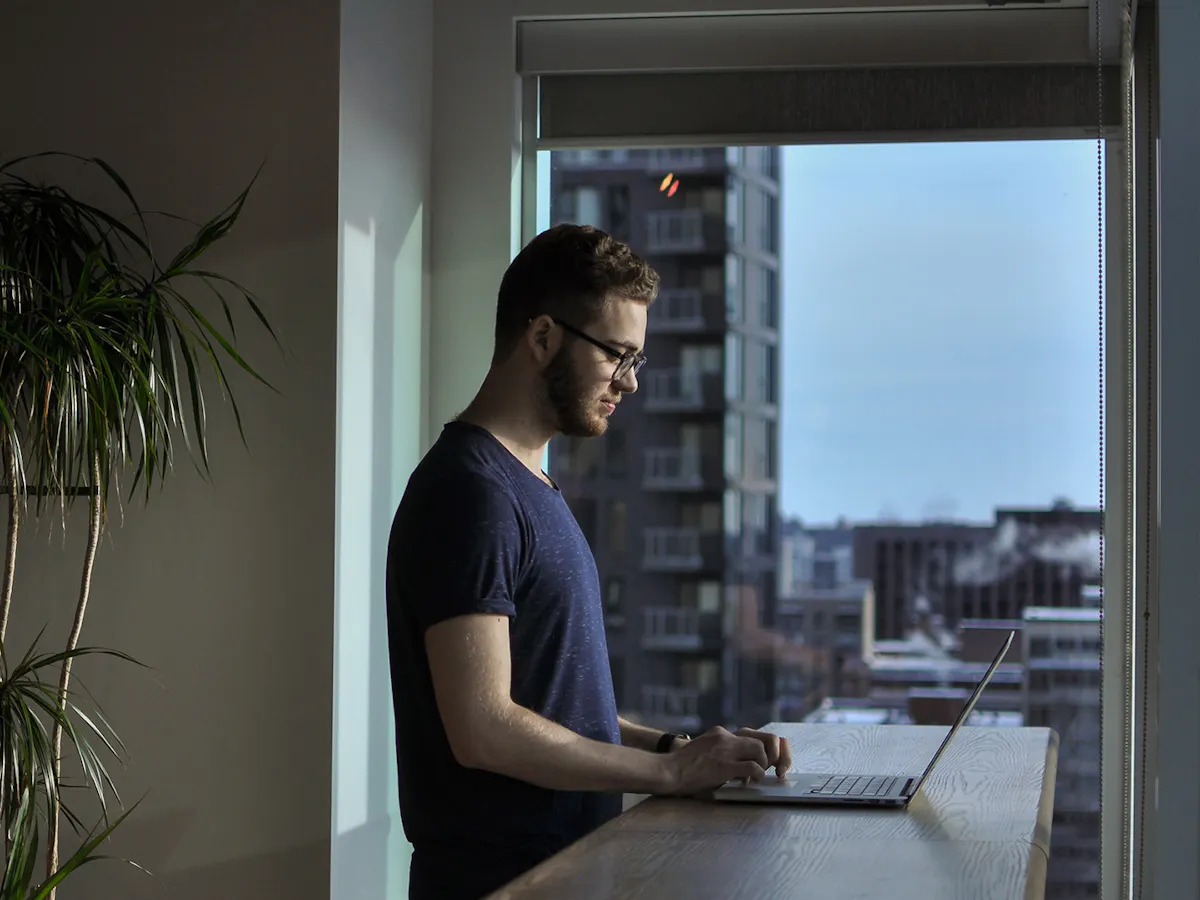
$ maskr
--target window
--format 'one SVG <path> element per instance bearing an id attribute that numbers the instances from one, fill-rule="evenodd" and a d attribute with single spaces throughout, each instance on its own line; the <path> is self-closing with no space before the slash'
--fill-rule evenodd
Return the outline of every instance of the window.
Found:
<path id="1" fill-rule="evenodd" d="M 723 506 L 724 520 L 724 533 L 727 538 L 736 538 L 740 535 L 742 514 L 741 509 L 741 493 L 735 489 L 726 489 L 724 496 Z"/>
<path id="2" fill-rule="evenodd" d="M 720 188 L 710 187 L 685 189 L 685 208 L 700 210 L 706 214 L 717 216 L 723 215 L 725 211 L 725 194 Z"/>
<path id="3" fill-rule="evenodd" d="M 581 186 L 564 193 L 560 211 L 560 220 L 602 228 L 606 228 L 604 213 L 602 191 L 597 187 Z"/>
<path id="4" fill-rule="evenodd" d="M 609 506 L 609 538 L 611 551 L 618 553 L 624 553 L 627 548 L 627 506 L 623 500 L 612 500 Z"/>
<path id="5" fill-rule="evenodd" d="M 614 693 L 619 710 L 624 711 L 628 708 L 626 704 L 625 689 L 625 668 L 624 661 L 619 657 L 609 654 L 610 667 L 613 684 Z"/>
<path id="6" fill-rule="evenodd" d="M 727 182 L 725 209 L 728 242 L 735 247 L 744 243 L 744 182 L 738 177 L 734 175 L 729 175 Z"/>
<path id="7" fill-rule="evenodd" d="M 737 324 L 741 322 L 744 314 L 743 289 L 743 270 L 744 264 L 741 258 L 733 254 L 729 254 L 726 258 L 725 274 L 726 320 L 731 324 Z"/>
<path id="8" fill-rule="evenodd" d="M 681 368 L 686 372 L 692 372 L 704 375 L 720 375 L 722 370 L 722 347 L 718 344 L 710 345 L 689 345 L 681 348 Z"/>
<path id="9" fill-rule="evenodd" d="M 739 333 L 730 332 L 726 334 L 725 385 L 725 398 L 731 402 L 743 399 L 742 379 L 743 375 L 743 353 L 744 339 Z"/>
<path id="10" fill-rule="evenodd" d="M 610 185 L 607 189 L 607 229 L 614 237 L 626 241 L 630 239 L 630 200 L 629 185 Z"/>
<path id="11" fill-rule="evenodd" d="M 720 294 L 724 290 L 726 277 L 724 267 L 717 265 L 715 266 L 705 266 L 702 270 L 702 276 L 700 286 L 701 290 L 707 294 Z"/>
<path id="12" fill-rule="evenodd" d="M 776 347 L 748 338 L 745 343 L 748 356 L 747 361 L 750 390 L 747 399 L 763 404 L 775 404 L 777 397 L 777 380 Z"/>
<path id="13" fill-rule="evenodd" d="M 701 614 L 716 614 L 720 612 L 723 589 L 722 583 L 715 581 L 706 581 L 698 583 L 696 607 Z"/>
<path id="14" fill-rule="evenodd" d="M 730 412 L 725 414 L 724 441 L 724 470 L 727 477 L 735 480 L 742 478 L 742 417 L 736 413 Z"/>
<path id="15" fill-rule="evenodd" d="M 779 326 L 778 308 L 779 300 L 778 273 L 773 269 L 763 269 L 763 278 L 762 291 L 759 298 L 759 324 L 764 328 L 776 330 Z"/>
<path id="16" fill-rule="evenodd" d="M 719 532 L 721 526 L 722 508 L 720 502 L 688 502 L 681 506 L 681 518 L 683 527 L 687 528 L 696 529 L 702 532 L 711 533 Z"/>
<path id="17" fill-rule="evenodd" d="M 693 623 L 700 610 L 719 612 L 726 628 L 760 628 L 758 647 L 777 648 L 799 640 L 836 651 L 853 673 L 863 661 L 857 647 L 868 629 L 878 641 L 903 641 L 919 627 L 945 631 L 950 656 L 960 653 L 955 631 L 964 619 L 1024 618 L 1031 665 L 1003 702 L 1027 724 L 1046 723 L 1060 731 L 1060 770 L 1075 766 L 1056 794 L 1056 824 L 1095 806 L 1098 788 L 1078 775 L 1078 766 L 1098 765 L 1099 725 L 1088 717 L 1098 709 L 1099 630 L 1030 629 L 1029 606 L 1079 610 L 1095 604 L 1098 461 L 1096 423 L 1095 143 L 1041 140 L 1019 142 L 730 148 L 719 194 L 685 172 L 671 216 L 695 215 L 697 236 L 720 200 L 729 242 L 720 255 L 699 254 L 684 240 L 652 257 L 665 287 L 725 293 L 727 331 L 719 336 L 698 330 L 656 335 L 654 356 L 668 368 L 723 375 L 725 410 L 628 408 L 629 446 L 713 449 L 700 422 L 720 422 L 724 478 L 645 490 L 639 478 L 628 479 L 638 498 L 626 565 L 647 567 L 638 581 L 638 604 L 671 608 L 680 622 Z M 867 677 L 814 681 L 777 656 L 746 661 L 732 644 L 723 647 L 724 674 L 672 668 L 680 654 L 658 654 L 627 669 L 645 681 L 629 691 L 694 704 L 698 684 L 714 684 L 712 706 L 693 706 L 703 726 L 758 716 L 751 694 L 801 720 L 826 700 L 876 707 L 902 721 L 908 683 L 883 691 Z M 1095 822 L 1055 834 L 1066 855 L 1095 862 Z M 550 182 L 573 190 L 581 173 L 553 173 Z M 619 489 L 598 479 L 573 483 L 581 492 Z M 630 193 L 632 219 L 656 213 L 638 208 L 640 187 Z M 642 556 L 647 542 L 672 552 Z M 785 616 L 776 594 L 793 605 Z M 764 687 L 754 673 L 771 670 Z M 870 580 L 857 596 L 856 579 Z"/>
<path id="18" fill-rule="evenodd" d="M 760 417 L 745 416 L 744 421 L 744 456 L 745 477 L 749 479 L 768 480 L 775 478 L 774 457 L 775 423 L 771 420 Z"/>
<path id="19" fill-rule="evenodd" d="M 625 582 L 623 577 L 611 576 L 605 582 L 604 604 L 606 616 L 624 616 L 624 592 Z"/>
<path id="20" fill-rule="evenodd" d="M 622 476 L 626 474 L 628 463 L 627 432 L 625 428 L 610 428 L 603 439 L 603 444 L 605 452 L 605 469 L 608 474 L 614 476 Z"/>
<path id="21" fill-rule="evenodd" d="M 597 504 L 595 498 L 585 497 L 577 497 L 572 499 L 570 506 L 582 532 L 589 544 L 595 551 L 596 545 L 597 519 Z"/>

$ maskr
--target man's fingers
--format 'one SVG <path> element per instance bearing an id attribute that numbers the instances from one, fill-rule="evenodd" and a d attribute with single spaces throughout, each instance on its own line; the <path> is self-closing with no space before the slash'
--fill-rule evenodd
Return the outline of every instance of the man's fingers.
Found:
<path id="1" fill-rule="evenodd" d="M 738 758 L 744 760 L 752 760 L 764 770 L 771 765 L 766 748 L 762 742 L 754 738 L 748 737 L 740 737 L 737 752 Z"/>
<path id="2" fill-rule="evenodd" d="M 758 741 L 764 749 L 767 757 L 767 767 L 776 766 L 781 748 L 780 739 L 777 735 L 752 729 L 740 729 L 737 735 Z"/>
<path id="3" fill-rule="evenodd" d="M 777 775 L 782 777 L 791 769 L 792 759 L 789 740 L 780 736 L 779 741 L 779 756 L 775 766 Z"/>

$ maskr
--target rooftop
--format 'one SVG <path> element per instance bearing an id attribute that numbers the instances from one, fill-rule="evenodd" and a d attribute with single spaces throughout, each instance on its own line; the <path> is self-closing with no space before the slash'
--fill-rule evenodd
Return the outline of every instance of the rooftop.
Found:
<path id="1" fill-rule="evenodd" d="M 1029 622 L 1068 622 L 1099 623 L 1102 618 L 1101 610 L 1093 608 L 1027 607 L 1024 611 L 1024 621 Z"/>
<path id="2" fill-rule="evenodd" d="M 913 724 L 912 718 L 906 710 L 893 709 L 864 705 L 859 701 L 830 698 L 804 718 L 806 723 L 827 724 L 875 725 Z M 997 727 L 1021 727 L 1024 723 L 1023 713 L 1014 711 L 991 711 L 975 709 L 969 716 L 965 724 L 972 726 Z"/>

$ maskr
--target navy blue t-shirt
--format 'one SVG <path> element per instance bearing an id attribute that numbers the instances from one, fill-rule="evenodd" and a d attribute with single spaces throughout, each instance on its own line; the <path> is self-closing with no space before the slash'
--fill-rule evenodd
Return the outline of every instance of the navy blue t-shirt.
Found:
<path id="1" fill-rule="evenodd" d="M 424 642 L 425 629 L 446 619 L 476 612 L 509 616 L 513 701 L 585 737 L 616 744 L 620 737 L 605 634 L 599 580 L 592 552 L 559 490 L 533 474 L 486 430 L 466 423 L 450 422 L 412 475 L 394 519 L 389 542 L 386 589 L 401 810 L 406 835 L 414 848 L 409 897 L 473 900 L 497 888 L 615 816 L 621 809 L 620 794 L 550 790 L 497 774 L 464 768 L 454 760 L 436 705 Z"/>

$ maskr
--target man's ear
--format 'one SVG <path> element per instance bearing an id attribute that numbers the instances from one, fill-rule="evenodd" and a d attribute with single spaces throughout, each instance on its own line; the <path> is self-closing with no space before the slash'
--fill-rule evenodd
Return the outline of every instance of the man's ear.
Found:
<path id="1" fill-rule="evenodd" d="M 557 350 L 561 340 L 560 333 L 551 317 L 546 315 L 542 315 L 532 319 L 526 332 L 525 340 L 529 350 L 539 365 L 543 365 L 551 359 Z"/>

